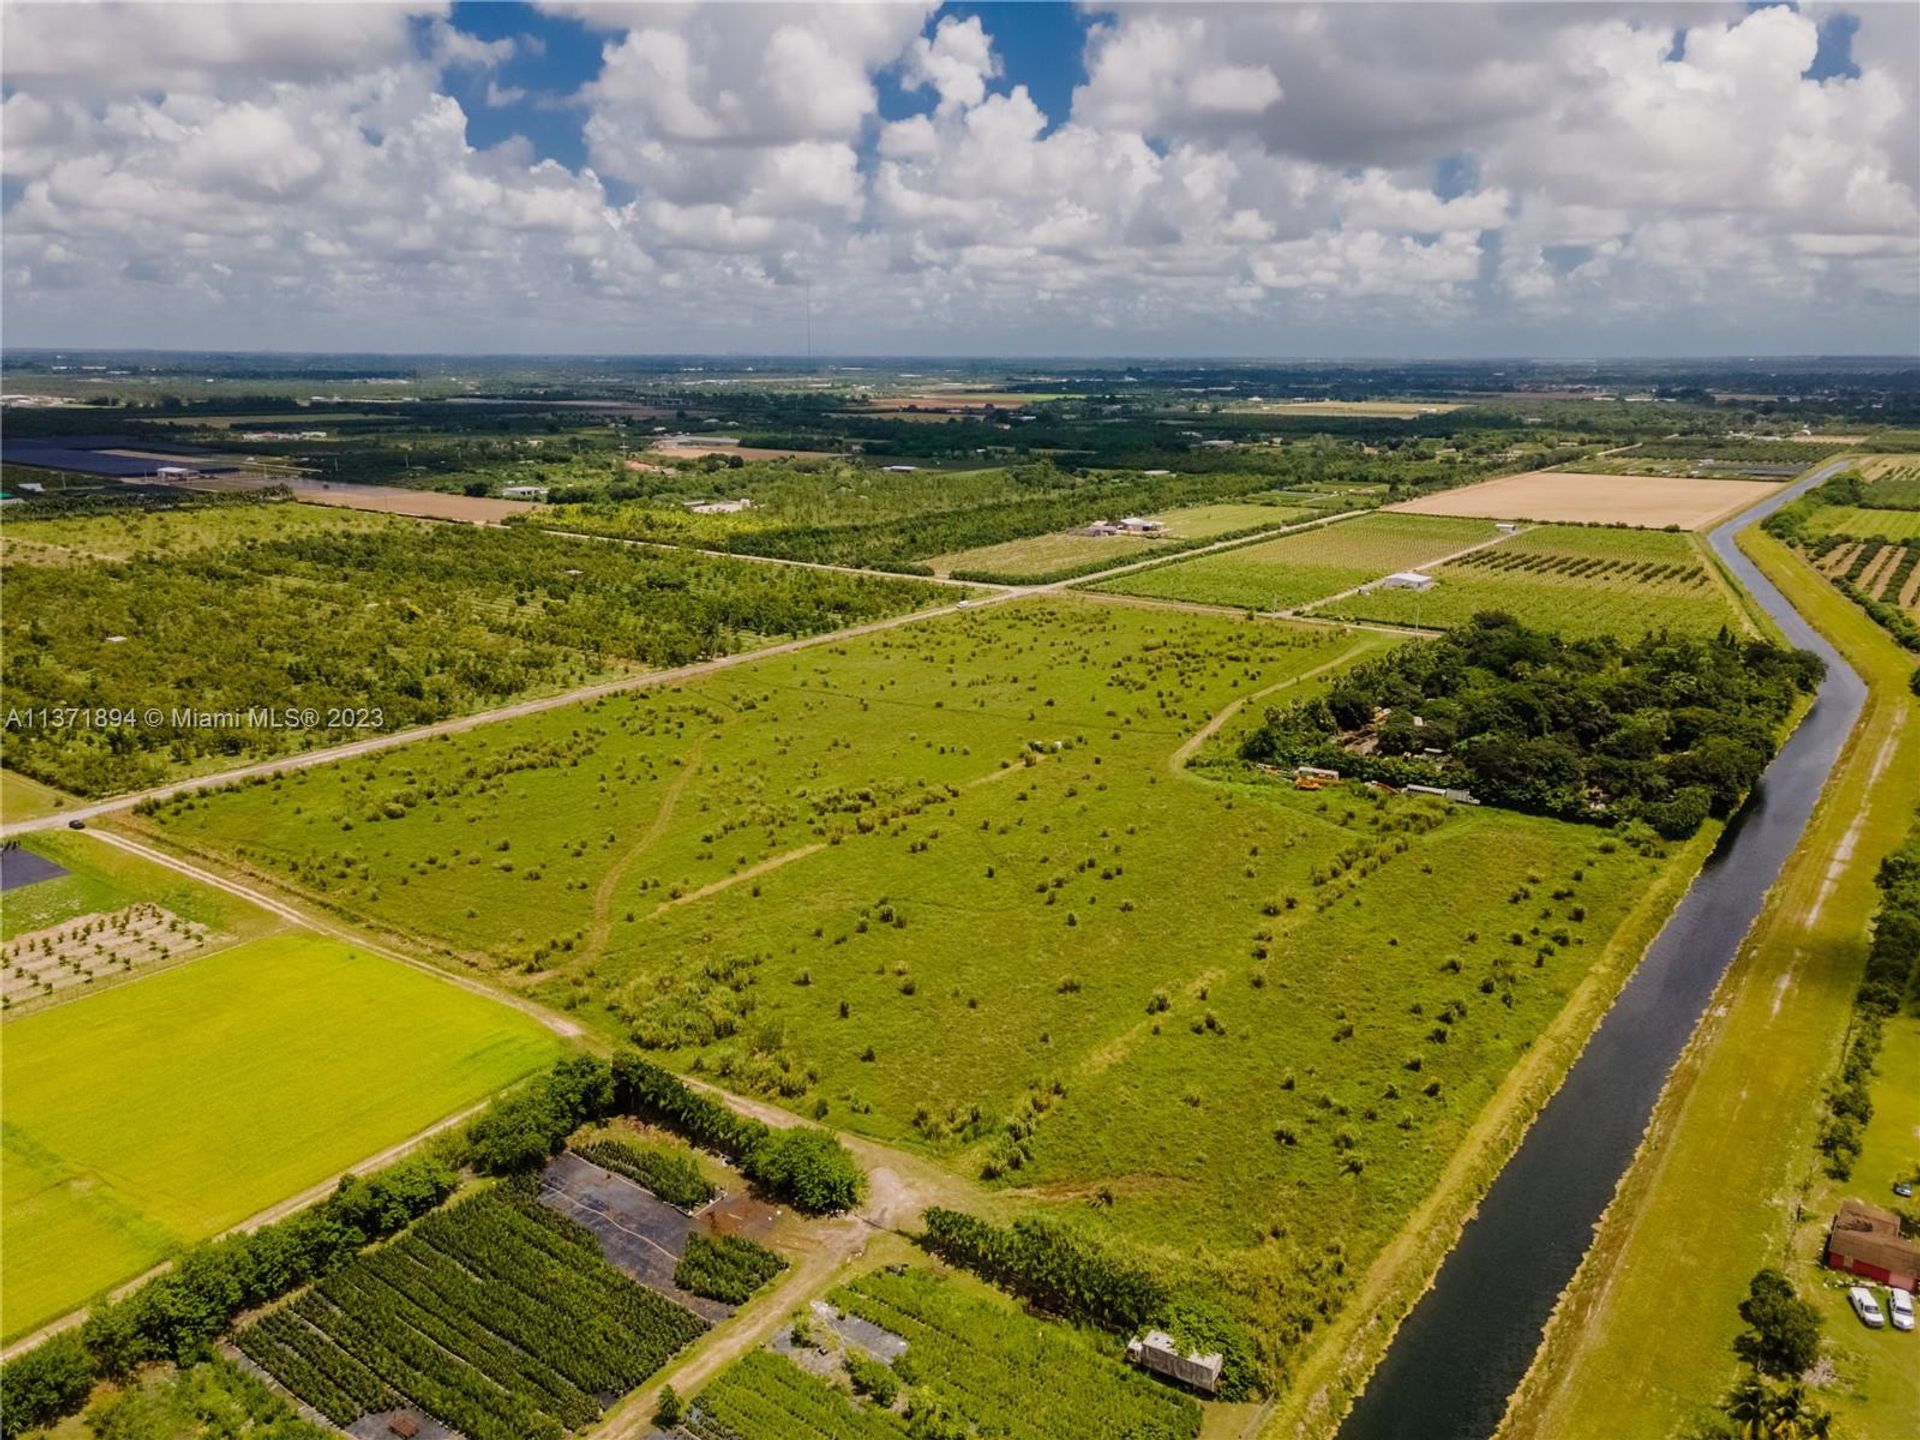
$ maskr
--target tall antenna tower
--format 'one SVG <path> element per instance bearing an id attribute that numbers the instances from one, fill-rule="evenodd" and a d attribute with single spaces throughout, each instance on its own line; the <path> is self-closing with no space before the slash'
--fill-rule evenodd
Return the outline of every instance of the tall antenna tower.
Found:
<path id="1" fill-rule="evenodd" d="M 810 371 L 812 367 L 811 320 L 811 286 L 810 275 L 803 277 L 805 312 L 805 346 L 807 367 Z"/>

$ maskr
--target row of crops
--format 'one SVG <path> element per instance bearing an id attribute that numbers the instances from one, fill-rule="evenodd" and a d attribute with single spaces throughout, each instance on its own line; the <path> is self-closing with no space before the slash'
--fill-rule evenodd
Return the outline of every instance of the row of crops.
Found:
<path id="1" fill-rule="evenodd" d="M 598 1417 L 603 1396 L 630 1391 L 706 1328 L 703 1320 L 627 1278 L 606 1262 L 592 1233 L 538 1204 L 531 1186 L 513 1181 L 429 1216 L 394 1243 L 361 1256 L 327 1277 L 292 1304 L 264 1317 L 235 1336 L 241 1351 L 336 1425 L 409 1401 L 474 1440 L 551 1440 Z"/>
<path id="2" fill-rule="evenodd" d="M 1509 550 L 1499 546 L 1462 557 L 1451 568 L 1533 575 L 1600 584 L 1622 583 L 1661 586 L 1673 582 L 1685 588 L 1708 587 L 1712 584 L 1704 566 L 1695 558 L 1675 561 L 1612 559 L 1594 555 L 1580 555 L 1551 551 Z"/>
<path id="3" fill-rule="evenodd" d="M 981 1293 L 963 1280 L 914 1267 L 871 1272 L 829 1295 L 843 1312 L 881 1327 L 909 1343 L 891 1367 L 905 1394 L 894 1409 L 853 1397 L 832 1382 L 764 1349 L 744 1357 L 703 1390 L 683 1428 L 701 1440 L 791 1440 L 798 1435 L 835 1440 L 898 1440 L 907 1435 L 1018 1435 L 1028 1440 L 1082 1440 L 1088 1436 L 1127 1436 L 1134 1440 L 1194 1440 L 1201 1426 L 1202 1412 L 1196 1401 L 1096 1350 L 1064 1326 L 1043 1322 Z"/>

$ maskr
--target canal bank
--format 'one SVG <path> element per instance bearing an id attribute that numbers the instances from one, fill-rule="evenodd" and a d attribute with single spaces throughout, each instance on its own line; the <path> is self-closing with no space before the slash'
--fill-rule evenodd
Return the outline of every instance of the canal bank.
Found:
<path id="1" fill-rule="evenodd" d="M 1483 1440 L 1498 1427 L 1510 1396 L 1527 1370 L 1555 1302 L 1588 1251 L 1594 1228 L 1639 1145 L 1662 1087 L 1787 860 L 1798 846 L 1867 697 L 1866 684 L 1738 547 L 1734 537 L 1841 467 L 1825 466 L 1710 535 L 1716 556 L 1740 579 L 1790 642 L 1820 653 L 1830 669 L 1812 708 L 1781 750 L 1616 999 L 1555 1095 L 1547 1102 L 1388 1347 L 1384 1359 L 1338 1432 L 1343 1440 Z"/>

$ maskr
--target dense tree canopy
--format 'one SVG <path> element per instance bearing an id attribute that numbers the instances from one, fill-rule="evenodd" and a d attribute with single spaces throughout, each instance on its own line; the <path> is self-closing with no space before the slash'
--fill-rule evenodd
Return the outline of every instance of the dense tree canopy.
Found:
<path id="1" fill-rule="evenodd" d="M 1669 838 L 1689 835 L 1709 816 L 1728 815 L 1764 769 L 1797 696 L 1813 691 L 1825 671 L 1817 656 L 1726 634 L 1707 640 L 1656 633 L 1627 644 L 1609 637 L 1572 641 L 1529 629 L 1505 614 L 1485 613 L 1440 640 L 1408 646 L 1347 674 L 1324 696 L 1270 712 L 1242 746 L 1246 759 L 1273 764 L 1313 764 L 1391 783 L 1427 783 L 1465 788 L 1483 802 L 1574 819 L 1644 819 Z"/>

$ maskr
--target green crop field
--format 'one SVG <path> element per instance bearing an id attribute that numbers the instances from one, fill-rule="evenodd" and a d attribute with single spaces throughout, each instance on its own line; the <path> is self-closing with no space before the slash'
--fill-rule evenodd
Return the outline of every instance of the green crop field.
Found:
<path id="1" fill-rule="evenodd" d="M 1510 1068 L 1525 1055 L 1667 862 L 1586 827 L 1362 791 L 1308 795 L 1242 770 L 1170 765 L 1231 702 L 1295 695 L 1389 638 L 1059 597 L 1008 604 L 749 667 L 665 694 L 623 697 L 153 809 L 147 820 L 171 841 L 265 872 L 366 921 L 409 932 L 604 1032 L 833 1124 L 929 1152 L 954 1169 L 1191 1265 L 1197 1246 L 1283 1355 L 1346 1290 L 1425 1193 Z"/>
<path id="2" fill-rule="evenodd" d="M 1291 608 L 1375 580 L 1394 571 L 1421 566 L 1499 534 L 1492 521 L 1428 516 L 1378 514 L 1125 576 L 1096 587 L 1118 593 L 1267 610 Z"/>
<path id="3" fill-rule="evenodd" d="M 927 562 L 937 573 L 995 577 L 1017 583 L 1036 583 L 1139 560 L 1170 549 L 1168 541 L 1197 543 L 1246 531 L 1277 528 L 1312 517 L 1316 513 L 1305 507 L 1243 503 L 1223 503 L 1170 510 L 1151 517 L 1166 526 L 1161 538 L 1124 535 L 1090 535 L 1075 531 L 1037 536 L 934 557 Z"/>
<path id="4" fill-rule="evenodd" d="M 1193 1440 L 1200 1432 L 1202 1413 L 1194 1399 L 1125 1367 L 1065 1326 L 1034 1319 L 971 1280 L 916 1268 L 867 1274 L 829 1293 L 834 1306 L 907 1341 L 907 1350 L 892 1366 L 894 1384 L 922 1386 L 918 1394 L 953 1417 L 955 1429 L 943 1433 L 1022 1436 L 1030 1440 L 1078 1440 L 1087 1436 L 1127 1436 L 1142 1440 Z M 870 1400 L 854 1397 L 795 1360 L 759 1349 L 724 1371 L 699 1395 L 699 1408 L 723 1429 L 695 1433 L 733 1436 L 740 1440 L 787 1440 L 796 1434 L 829 1435 L 845 1440 L 905 1440 L 910 1431 L 902 1418 Z M 810 1358 L 815 1366 L 845 1367 L 847 1350 Z M 816 1343 L 826 1327 L 811 1326 Z"/>
<path id="5" fill-rule="evenodd" d="M 1506 610 L 1530 625 L 1572 635 L 1635 634 L 1652 628 L 1713 635 L 1723 626 L 1739 629 L 1743 620 L 1691 536 L 1666 532 L 1544 525 L 1431 571 L 1437 584 L 1427 592 L 1382 589 L 1356 594 L 1313 611 L 1322 616 L 1447 628 L 1485 610 Z"/>
<path id="6" fill-rule="evenodd" d="M 1817 509 L 1807 523 L 1807 534 L 1814 536 L 1833 534 L 1900 540 L 1920 540 L 1920 509 L 1882 509 L 1859 506 L 1828 506 Z"/>
<path id="7" fill-rule="evenodd" d="M 1164 547 L 1164 542 L 1142 536 L 1115 535 L 1097 536 L 1068 532 L 1020 539 L 934 557 L 925 562 L 938 574 L 950 574 L 956 570 L 1027 578 L 1073 571 L 1104 559 L 1114 566 L 1143 558 Z"/>
<path id="8" fill-rule="evenodd" d="M 549 1031 L 522 1014 L 418 971 L 313 936 L 278 935 L 252 941 L 126 986 L 12 1021 L 5 1027 L 3 1071 L 7 1105 L 0 1201 L 6 1271 L 0 1330 L 10 1337 L 74 1308 L 189 1242 L 217 1232 L 393 1144 L 552 1060 L 559 1044 Z"/>
<path id="9" fill-rule="evenodd" d="M 400 522 L 379 515 L 337 508 L 273 502 L 246 503 L 228 502 L 167 510 L 125 509 L 85 515 L 12 518 L 0 540 L 0 561 L 8 565 L 72 565 L 98 561 L 126 561 L 138 555 L 172 555 L 224 546 L 350 531 L 376 532 Z"/>

